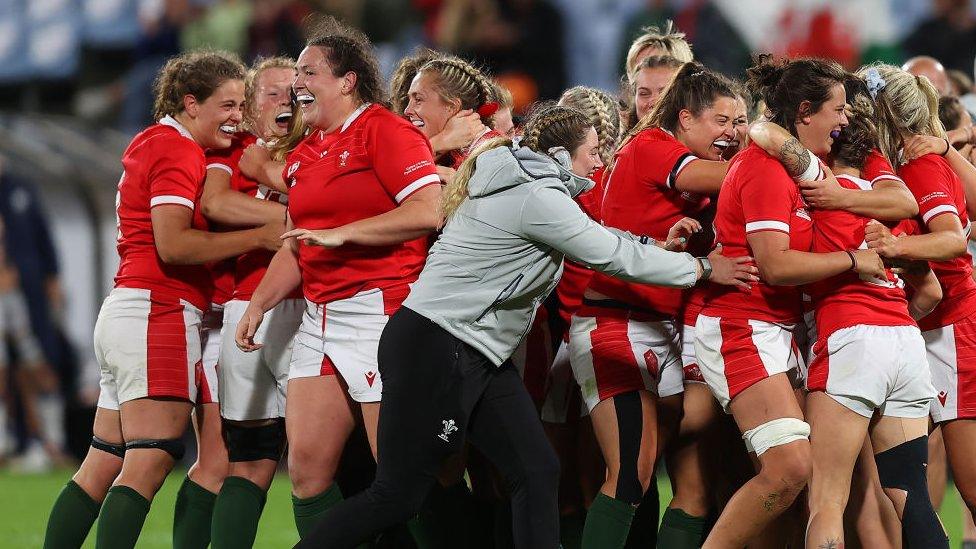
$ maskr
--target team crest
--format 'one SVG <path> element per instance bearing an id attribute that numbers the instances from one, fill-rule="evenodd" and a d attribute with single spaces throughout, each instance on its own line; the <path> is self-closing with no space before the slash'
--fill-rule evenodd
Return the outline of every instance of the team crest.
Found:
<path id="1" fill-rule="evenodd" d="M 350 154 L 348 150 L 344 150 L 339 156 L 339 165 L 345 168 L 347 160 Z"/>
<path id="2" fill-rule="evenodd" d="M 287 177 L 291 177 L 299 167 L 300 165 L 300 161 L 297 161 L 289 166 L 288 169 L 287 173 Z"/>

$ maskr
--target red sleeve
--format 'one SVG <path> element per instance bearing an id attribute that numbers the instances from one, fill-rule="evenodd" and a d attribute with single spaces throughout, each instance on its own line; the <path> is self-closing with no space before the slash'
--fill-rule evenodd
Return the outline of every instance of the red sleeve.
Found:
<path id="1" fill-rule="evenodd" d="M 370 150 L 373 167 L 380 182 L 389 194 L 398 204 L 418 190 L 428 185 L 440 183 L 429 142 L 423 134 L 404 120 L 398 119 L 388 122 L 389 118 L 378 118 L 381 123 L 374 125 Z"/>
<path id="2" fill-rule="evenodd" d="M 153 152 L 155 158 L 148 173 L 150 189 L 150 207 L 165 204 L 176 204 L 185 206 L 193 210 L 201 186 L 205 176 L 205 165 L 200 150 L 183 137 L 178 137 L 179 141 L 171 140 L 163 140 L 155 145 Z"/>
<path id="3" fill-rule="evenodd" d="M 780 163 L 768 158 L 755 161 L 746 170 L 738 171 L 739 190 L 745 224 L 746 233 L 768 230 L 780 231 L 789 234 L 791 216 L 794 209 L 796 191 L 795 184 Z"/>
<path id="4" fill-rule="evenodd" d="M 214 169 L 214 168 L 223 170 L 232 175 L 239 162 L 245 148 L 249 144 L 240 138 L 235 137 L 230 147 L 224 149 L 208 150 L 206 153 L 206 169 Z"/>
<path id="5" fill-rule="evenodd" d="M 926 226 L 936 216 L 948 213 L 959 215 L 952 192 L 952 183 L 946 169 L 940 165 L 941 158 L 936 159 L 931 155 L 927 155 L 905 165 L 901 172 L 910 190 L 917 200 L 919 207 L 919 215 Z"/>
<path id="6" fill-rule="evenodd" d="M 660 130 L 653 130 L 662 134 L 660 138 L 653 134 L 635 144 L 636 166 L 643 183 L 648 185 L 674 189 L 674 183 L 681 171 L 697 158 L 685 145 Z"/>
<path id="7" fill-rule="evenodd" d="M 897 175 L 889 162 L 879 150 L 873 149 L 866 158 L 862 170 L 862 178 L 874 184 L 878 181 L 887 180 L 902 181 L 902 179 Z"/>

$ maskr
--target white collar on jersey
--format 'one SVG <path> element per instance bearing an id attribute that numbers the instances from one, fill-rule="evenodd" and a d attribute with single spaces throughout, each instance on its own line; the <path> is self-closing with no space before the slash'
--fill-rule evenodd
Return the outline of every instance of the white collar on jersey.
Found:
<path id="1" fill-rule="evenodd" d="M 162 119 L 159 120 L 159 124 L 169 126 L 175 128 L 183 136 L 191 140 L 194 140 L 193 137 L 189 131 L 173 117 L 169 115 L 165 115 Z"/>
<path id="2" fill-rule="evenodd" d="M 372 104 L 368 102 L 362 105 L 358 108 L 349 116 L 341 127 L 340 132 L 345 131 L 366 109 Z"/>

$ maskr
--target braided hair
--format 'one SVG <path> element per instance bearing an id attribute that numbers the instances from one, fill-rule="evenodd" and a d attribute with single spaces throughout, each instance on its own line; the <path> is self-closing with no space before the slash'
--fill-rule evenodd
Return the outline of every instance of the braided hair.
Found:
<path id="1" fill-rule="evenodd" d="M 875 121 L 875 109 L 870 97 L 866 83 L 861 79 L 853 75 L 849 75 L 844 82 L 845 89 L 848 101 L 851 107 L 848 124 L 834 141 L 832 145 L 831 155 L 834 160 L 853 168 L 861 169 L 865 160 L 872 150 L 878 148 L 879 138 L 878 131 Z"/>
<path id="2" fill-rule="evenodd" d="M 576 86 L 565 91 L 559 100 L 559 104 L 577 109 L 587 116 L 597 133 L 601 160 L 607 165 L 613 156 L 620 130 L 620 119 L 616 101 L 604 91 L 584 86 Z"/>
<path id="3" fill-rule="evenodd" d="M 580 146 L 585 140 L 587 131 L 594 126 L 584 113 L 575 108 L 545 103 L 533 109 L 524 127 L 524 132 L 520 145 L 526 147 L 535 152 L 548 155 L 548 151 L 555 147 L 562 147 L 571 152 Z M 507 138 L 494 138 L 477 147 L 461 165 L 457 171 L 454 178 L 444 189 L 441 206 L 444 217 L 448 219 L 468 196 L 468 183 L 475 171 L 477 158 L 483 152 L 503 146 L 512 147 L 512 141 Z"/>
<path id="4" fill-rule="evenodd" d="M 459 100 L 461 105 L 461 109 L 471 109 L 476 110 L 487 103 L 498 102 L 496 86 L 484 72 L 461 58 L 448 55 L 440 55 L 426 62 L 417 72 L 434 75 L 435 79 L 433 84 L 439 95 L 446 101 Z M 491 115 L 482 116 L 482 122 L 489 127 L 493 127 Z"/>

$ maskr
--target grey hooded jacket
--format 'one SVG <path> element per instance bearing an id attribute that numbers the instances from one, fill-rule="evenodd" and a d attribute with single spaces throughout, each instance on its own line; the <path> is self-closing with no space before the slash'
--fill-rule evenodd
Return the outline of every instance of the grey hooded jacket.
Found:
<path id="1" fill-rule="evenodd" d="M 610 230 L 590 219 L 572 199 L 594 185 L 591 180 L 577 176 L 552 157 L 534 152 L 526 147 L 512 148 L 502 146 L 479 154 L 468 188 L 468 197 L 452 215 L 431 250 L 425 266 L 404 304 L 477 350 L 498 366 L 510 357 L 531 325 L 538 304 L 554 289 L 562 273 L 564 256 L 594 269 L 630 281 L 676 287 L 690 287 L 696 282 L 698 262 L 690 254 L 669 252 L 651 244 L 642 244 L 632 234 Z M 563 162 L 568 165 L 568 157 L 563 150 Z"/>

